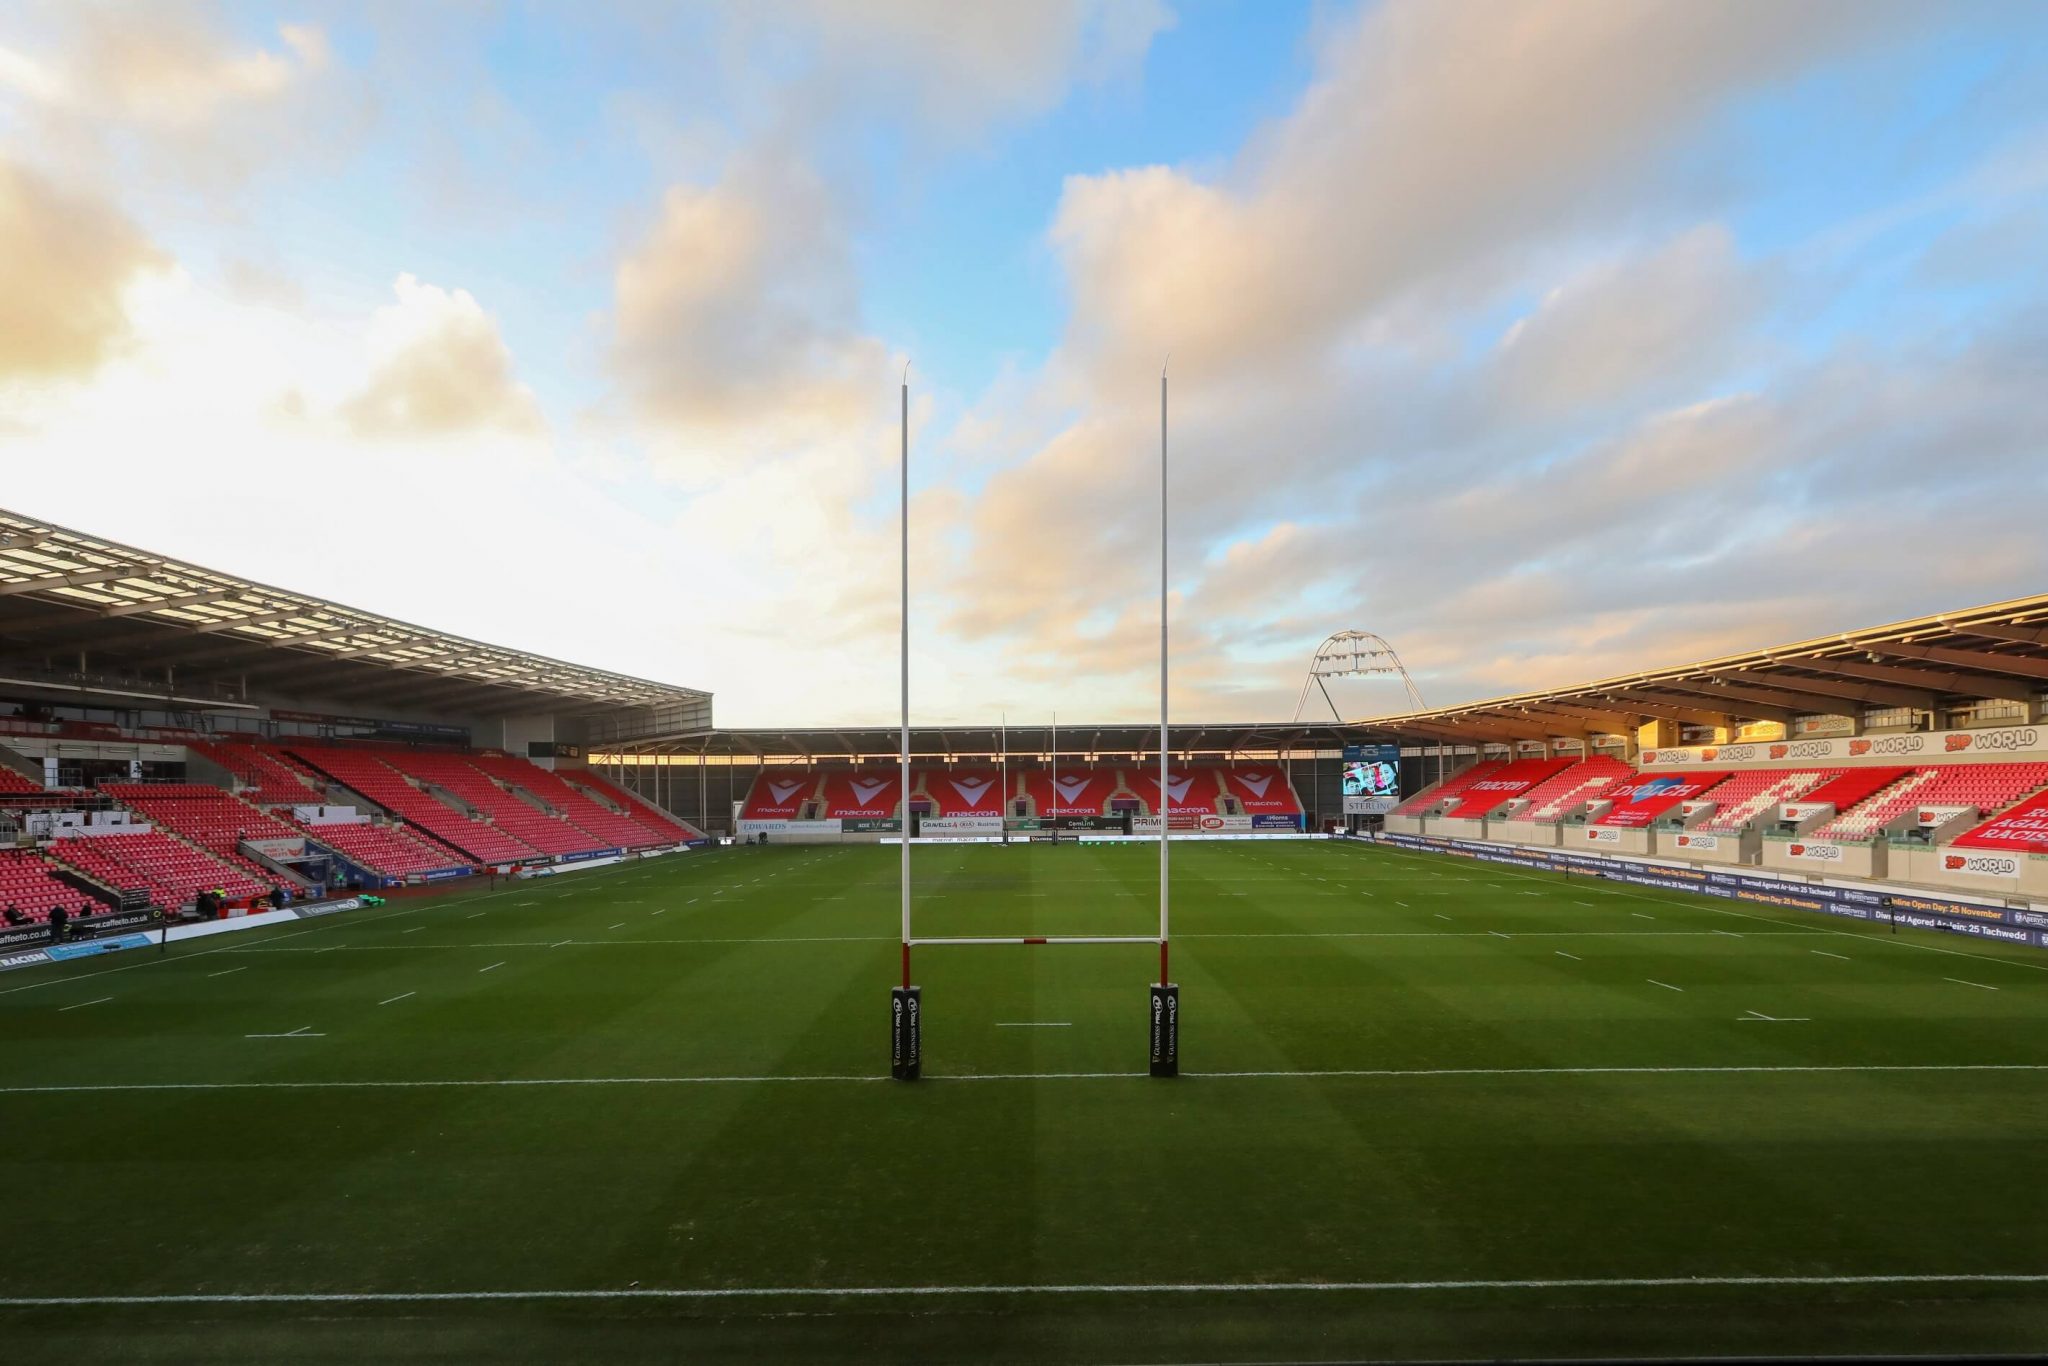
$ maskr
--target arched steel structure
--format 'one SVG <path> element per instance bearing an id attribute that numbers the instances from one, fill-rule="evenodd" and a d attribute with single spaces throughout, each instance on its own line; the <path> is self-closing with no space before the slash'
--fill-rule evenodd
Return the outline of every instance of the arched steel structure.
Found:
<path id="1" fill-rule="evenodd" d="M 1392 646 L 1383 638 L 1373 633 L 1347 630 L 1332 634 L 1319 646 L 1311 660 L 1297 704 L 1293 720 L 1300 721 L 1312 686 L 1321 692 L 1336 721 L 1344 719 L 1329 694 L 1324 679 L 1387 674 L 1398 677 L 1416 711 L 1424 710 L 1427 705 Z"/>

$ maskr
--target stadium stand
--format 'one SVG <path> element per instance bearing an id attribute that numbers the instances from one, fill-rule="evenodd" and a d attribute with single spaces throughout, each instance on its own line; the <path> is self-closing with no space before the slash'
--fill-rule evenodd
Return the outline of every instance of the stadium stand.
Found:
<path id="1" fill-rule="evenodd" d="M 473 867 L 468 858 L 420 834 L 400 828 L 365 822 L 305 825 L 305 835 L 318 845 L 323 845 L 364 868 L 387 877 L 398 879 L 455 868 Z"/>
<path id="2" fill-rule="evenodd" d="M 50 846 L 50 854 L 102 884 L 121 892 L 142 891 L 155 903 L 171 909 L 191 902 L 202 889 L 218 888 L 232 901 L 267 892 L 268 884 L 241 868 L 153 829 L 129 834 L 61 837 Z"/>
<path id="3" fill-rule="evenodd" d="M 1915 769 L 1851 811 L 1840 814 L 1810 835 L 1815 840 L 1867 840 L 1875 837 L 1891 820 L 1919 806 L 1952 805 L 1974 807 L 1980 816 L 1990 816 L 2048 785 L 2048 763 L 1960 763 Z"/>
<path id="4" fill-rule="evenodd" d="M 297 839 L 303 832 L 235 796 L 213 787 L 197 784 L 105 784 L 100 791 L 148 818 L 152 823 L 262 878 L 269 873 L 239 854 L 239 842 L 244 839 Z"/>
<path id="5" fill-rule="evenodd" d="M 1688 801 L 1702 798 L 1730 776 L 1726 771 L 1643 774 L 1612 785 L 1602 796 L 1613 801 L 1611 808 L 1590 823 L 1602 827 L 1643 828 Z"/>
<path id="6" fill-rule="evenodd" d="M 1031 810 L 1039 818 L 1102 816 L 1118 787 L 1119 775 L 1115 769 L 1061 766 L 1056 775 L 1050 770 L 1029 771 L 1024 778 L 1024 790 L 1031 803 Z"/>
<path id="7" fill-rule="evenodd" d="M 509 756 L 484 755 L 471 757 L 470 762 L 491 777 L 512 784 L 541 800 L 583 831 L 612 847 L 639 849 L 674 843 L 673 838 L 630 816 L 614 812 L 549 771 L 527 761 Z"/>
<path id="8" fill-rule="evenodd" d="M 40 784 L 33 782 L 11 768 L 0 766 L 0 793 L 21 794 L 36 794 L 44 790 Z"/>
<path id="9" fill-rule="evenodd" d="M 777 768 L 757 774 L 742 809 L 741 819 L 797 819 L 806 803 L 816 796 L 819 783 L 818 775 L 809 769 Z"/>
<path id="10" fill-rule="evenodd" d="M 827 775 L 822 787 L 823 815 L 825 819 L 890 819 L 899 816 L 901 778 L 897 771 L 878 768 L 856 772 L 835 772 Z"/>
<path id="11" fill-rule="evenodd" d="M 1578 762 L 1521 793 L 1531 804 L 1509 819 L 1515 821 L 1556 821 L 1573 806 L 1593 799 L 1618 782 L 1635 777 L 1635 770 L 1624 761 L 1602 756 Z"/>
<path id="12" fill-rule="evenodd" d="M 1217 772 L 1213 767 L 1169 766 L 1168 773 L 1170 812 L 1186 812 L 1200 814 L 1217 814 L 1223 791 Z M 1160 810 L 1159 781 L 1157 769 L 1124 769 L 1123 776 L 1125 786 L 1139 797 L 1147 810 L 1156 814 Z"/>
<path id="13" fill-rule="evenodd" d="M 488 818 L 497 829 L 513 836 L 545 854 L 558 855 L 591 852 L 612 846 L 564 819 L 550 815 L 494 783 L 465 755 L 419 751 L 393 757 L 394 765 L 402 758 L 402 771 L 444 789 Z"/>
<path id="14" fill-rule="evenodd" d="M 1283 768 L 1276 766 L 1250 765 L 1232 765 L 1218 770 L 1224 790 L 1236 800 L 1245 813 L 1253 815 L 1285 815 L 1300 816 L 1304 810 L 1297 793 Z"/>
<path id="15" fill-rule="evenodd" d="M 999 770 L 985 768 L 945 768 L 913 770 L 914 796 L 919 792 L 930 800 L 930 814 L 941 817 L 972 816 L 996 816 L 1002 813 L 1004 797 Z"/>
<path id="16" fill-rule="evenodd" d="M 369 752 L 333 747 L 301 746 L 287 752 L 374 805 L 395 814 L 481 864 L 517 863 L 542 857 L 542 851 L 483 820 L 465 816 L 412 782 L 400 771 Z"/>
<path id="17" fill-rule="evenodd" d="M 194 740 L 186 741 L 187 746 L 234 775 L 243 786 L 241 795 L 250 801 L 266 805 L 302 805 L 319 803 L 323 795 L 304 771 L 289 764 L 281 752 L 243 742 Z"/>
<path id="18" fill-rule="evenodd" d="M 1442 803 L 1460 797 L 1468 786 L 1485 780 L 1507 766 L 1506 761 L 1483 761 L 1461 772 L 1453 774 L 1438 784 L 1412 796 L 1393 809 L 1391 815 L 1421 815 Z"/>
<path id="19" fill-rule="evenodd" d="M 640 796 L 622 788 L 590 770 L 567 769 L 557 771 L 557 776 L 603 805 L 619 810 L 664 835 L 666 842 L 701 840 L 705 836 L 696 827 L 671 815 Z"/>
<path id="20" fill-rule="evenodd" d="M 1483 817 L 1510 799 L 1523 794 L 1569 767 L 1574 761 L 1562 759 L 1519 759 L 1462 786 L 1458 794 L 1458 799 L 1445 814 L 1458 819 L 1474 819 Z"/>
<path id="21" fill-rule="evenodd" d="M 1807 792 L 1826 783 L 1844 771 L 1836 769 L 1762 770 L 1735 773 L 1702 796 L 1717 803 L 1712 818 L 1696 827 L 1702 833 L 1737 834 L 1746 829 L 1760 814 L 1782 802 L 1798 800 Z"/>
<path id="22" fill-rule="evenodd" d="M 85 893 L 58 878 L 50 865 L 33 851 L 22 849 L 0 850 L 0 908 L 13 907 L 26 918 L 40 923 L 46 921 L 52 907 L 62 905 L 70 915 L 94 914 L 107 908 Z"/>
<path id="23" fill-rule="evenodd" d="M 1834 778 L 1793 800 L 1834 805 L 1838 816 L 1854 811 L 1858 805 L 1911 773 L 1910 767 L 1881 766 L 1841 770 Z"/>

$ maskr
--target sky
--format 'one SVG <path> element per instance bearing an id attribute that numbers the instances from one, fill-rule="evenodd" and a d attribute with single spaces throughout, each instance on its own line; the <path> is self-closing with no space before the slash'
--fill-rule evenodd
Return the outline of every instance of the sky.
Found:
<path id="1" fill-rule="evenodd" d="M 1174 714 L 1184 720 L 1286 720 L 1317 644 L 1344 628 L 1386 636 L 1432 705 L 1611 675 L 2048 590 L 2048 5 L 1808 0 L 1394 0 L 1357 4 L 1249 0 L 781 0 L 777 3 L 113 4 L 0 0 L 0 505 L 39 518 L 440 629 L 713 692 L 721 725 L 887 724 L 897 710 L 899 386 L 909 374 L 912 709 L 917 723 L 1145 719 L 1158 706 L 1158 375 L 1173 381 L 1169 572 Z M 1347 717 L 1407 710 L 1399 685 L 1370 677 L 1331 685 Z"/>

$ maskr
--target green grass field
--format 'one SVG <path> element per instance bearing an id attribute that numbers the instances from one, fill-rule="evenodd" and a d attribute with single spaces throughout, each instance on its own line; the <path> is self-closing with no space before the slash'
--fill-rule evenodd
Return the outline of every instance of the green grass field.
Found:
<path id="1" fill-rule="evenodd" d="M 0 1126 L 10 1178 L 0 1205 L 0 1359 L 83 1360 L 1219 1360 L 2048 1350 L 2048 954 L 1425 855 L 1318 841 L 1177 846 L 1173 964 L 1184 1002 L 1181 1079 L 1144 1076 L 1149 946 L 921 948 L 927 1080 L 887 1081 L 887 994 L 898 960 L 895 850 L 767 848 L 704 852 L 0 977 Z M 919 934 L 1145 933 L 1156 923 L 1156 851 L 1144 846 L 917 849 Z"/>

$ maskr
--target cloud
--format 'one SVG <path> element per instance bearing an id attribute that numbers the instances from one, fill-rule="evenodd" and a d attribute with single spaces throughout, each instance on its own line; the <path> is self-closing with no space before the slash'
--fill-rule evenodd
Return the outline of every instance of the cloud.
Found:
<path id="1" fill-rule="evenodd" d="M 272 101 L 327 67 L 331 55 L 324 31 L 311 25 L 279 24 L 275 46 L 230 47 L 191 13 L 166 6 L 142 6 L 118 14 L 78 15 L 56 55 L 39 57 L 0 47 L 0 83 L 48 108 L 169 130 L 191 130 L 238 107 Z"/>
<path id="2" fill-rule="evenodd" d="M 1114 374 L 1174 351 L 1193 375 L 1251 366 L 1280 369 L 1341 338 L 1363 315 L 1412 291 L 1457 287 L 1453 275 L 1529 253 L 1543 234 L 1596 227 L 1625 204 L 1639 213 L 1673 145 L 1734 98 L 1888 34 L 1904 10 L 1888 4 L 1595 0 L 1571 5 L 1442 4 L 1394 0 L 1331 35 L 1316 81 L 1293 112 L 1250 142 L 1216 180 L 1160 166 L 1070 178 L 1050 235 L 1068 273 L 1073 312 L 1068 347 Z"/>
<path id="3" fill-rule="evenodd" d="M 1729 183 L 1684 170 L 1733 107 L 1892 40 L 1918 11 L 1883 5 L 1424 5 L 1395 0 L 1334 29 L 1303 100 L 1212 174 L 1155 165 L 1069 178 L 1048 232 L 1071 297 L 1067 333 L 1026 396 L 1010 387 L 963 422 L 978 447 L 1002 447 L 1061 406 L 1077 415 L 992 476 L 974 507 L 948 623 L 965 638 L 1002 645 L 1008 669 L 1058 658 L 1103 670 L 1102 687 L 1146 673 L 1156 529 L 1156 373 L 1169 349 L 1175 381 L 1176 666 L 1200 715 L 1291 695 L 1308 651 L 1329 629 L 1372 629 L 1392 638 L 1434 701 L 1558 682 L 1873 615 L 1858 603 L 1954 604 L 1887 540 L 1932 517 L 1986 523 L 1978 497 L 2014 476 L 2040 426 L 2011 376 L 2036 352 L 2024 328 L 1974 346 L 1887 333 L 1817 366 L 1778 333 L 1779 310 L 1824 309 L 1854 274 L 1791 275 L 1783 259 L 1745 257 L 1731 226 Z M 1995 536 L 1997 571 L 1964 596 L 2019 589 L 2048 564 L 2023 538 Z M 1294 643 L 1259 628 L 1278 615 L 1300 633 Z"/>
<path id="4" fill-rule="evenodd" d="M 92 196 L 67 191 L 32 169 L 0 158 L 0 279 L 0 382 L 23 377 L 79 376 L 92 372 L 122 347 L 131 333 L 123 295 L 137 277 L 168 265 L 166 256 L 115 206 Z"/>
<path id="5" fill-rule="evenodd" d="M 1654 250 L 1604 259 L 1550 290 L 1537 309 L 1511 327 L 1500 348 L 1498 375 L 1502 399 L 1523 412 L 1579 411 L 1625 397 L 1681 392 L 1727 367 L 1764 308 L 1768 281 L 1738 259 L 1732 233 L 1720 223 L 1697 226 Z"/>
<path id="6" fill-rule="evenodd" d="M 395 281 L 396 303 L 378 311 L 369 338 L 376 359 L 367 384 L 343 403 L 339 414 L 355 435 L 376 439 L 398 436 L 441 437 L 484 431 L 534 433 L 545 427 L 533 394 L 516 379 L 512 358 L 494 321 L 467 291 L 442 289 L 407 274 Z"/>
<path id="7" fill-rule="evenodd" d="M 278 23 L 265 40 L 250 41 L 229 32 L 205 7 L 190 5 L 54 6 L 27 14 L 0 46 L 0 116 L 13 104 L 18 122 L 46 162 L 128 188 L 166 186 L 217 193 L 241 186 L 261 167 L 288 164 L 300 170 L 360 130 L 372 107 L 360 86 L 340 71 L 325 30 L 312 24 Z"/>
<path id="8" fill-rule="evenodd" d="M 794 48 L 802 75 L 789 86 L 786 111 L 819 127 L 853 109 L 888 112 L 909 122 L 920 138 L 949 142 L 976 137 L 998 122 L 1043 113 L 1057 105 L 1077 81 L 1097 85 L 1137 69 L 1155 36 L 1173 26 L 1174 14 L 1162 0 L 1035 0 L 1027 4 L 959 4 L 952 0 L 791 0 L 784 4 L 733 7 L 723 16 L 731 27 L 738 79 L 757 80 L 764 53 Z"/>
<path id="9" fill-rule="evenodd" d="M 887 346 L 860 328 L 858 283 L 833 201 L 818 177 L 799 161 L 745 160 L 714 185 L 670 187 L 656 219 L 615 270 L 611 365 L 638 413 L 656 425 L 668 463 L 684 470 L 717 469 L 744 459 L 791 452 L 886 418 L 891 364 Z"/>

